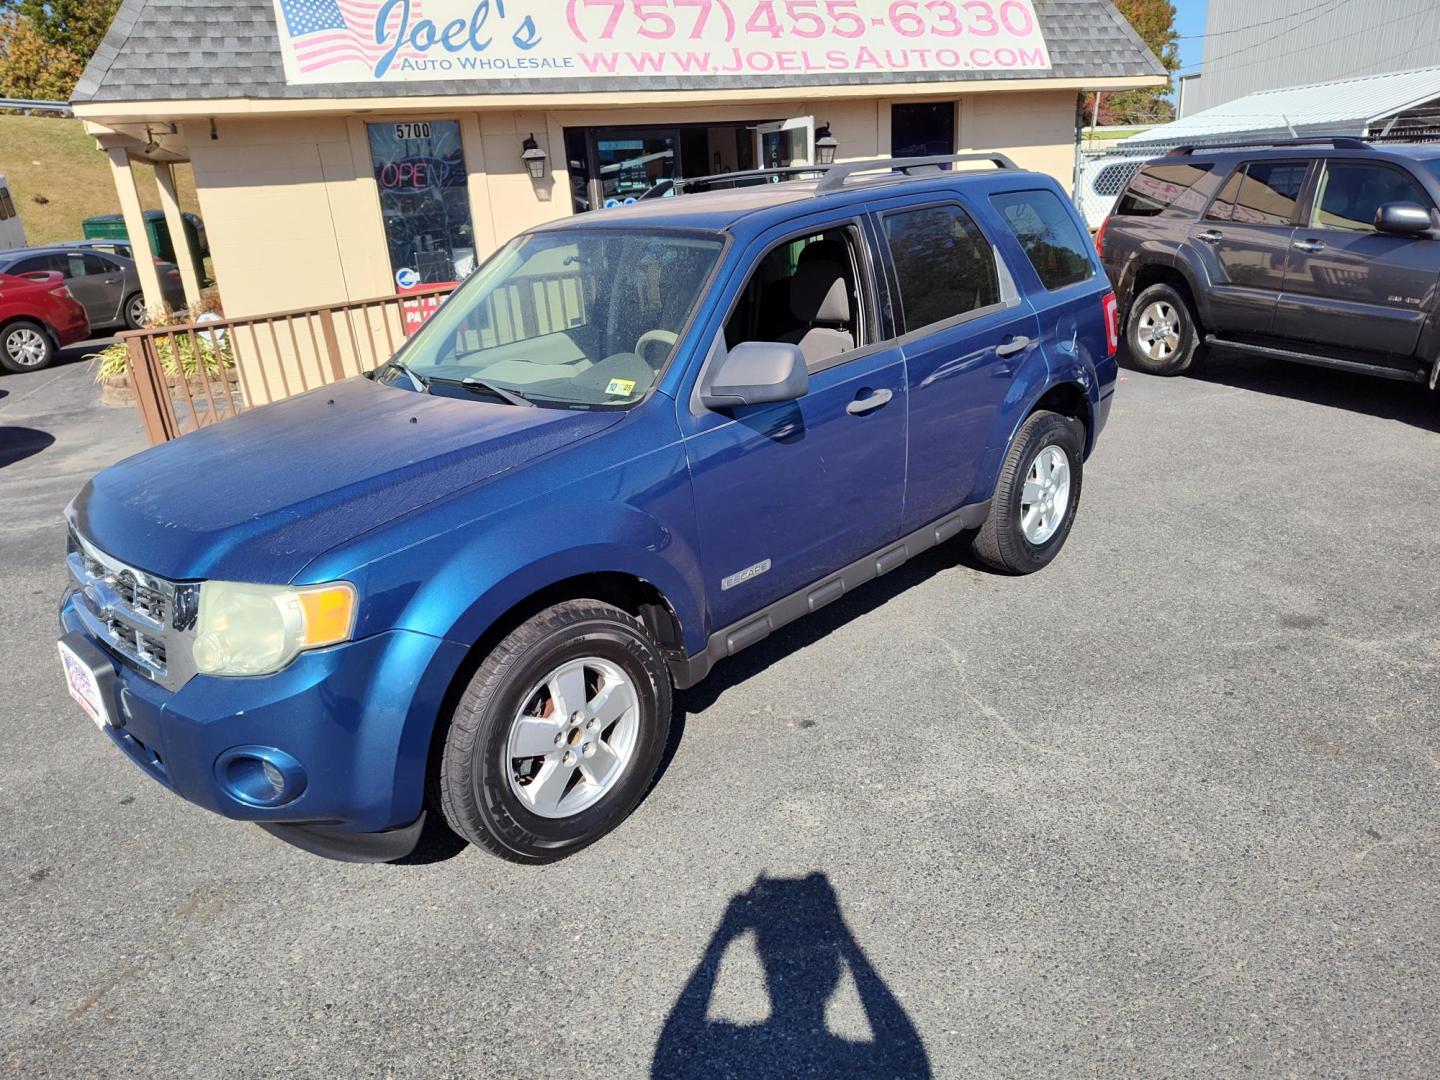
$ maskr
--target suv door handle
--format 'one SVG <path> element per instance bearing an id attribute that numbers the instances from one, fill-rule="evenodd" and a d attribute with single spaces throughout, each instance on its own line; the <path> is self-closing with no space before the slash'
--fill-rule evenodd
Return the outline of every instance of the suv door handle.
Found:
<path id="1" fill-rule="evenodd" d="M 851 415 L 863 415 L 881 407 L 893 399 L 893 393 L 888 389 L 881 389 L 872 392 L 868 397 L 858 397 L 846 406 L 846 411 Z"/>
<path id="2" fill-rule="evenodd" d="M 1207 231 L 1199 233 L 1197 238 L 1205 243 L 1214 244 L 1223 240 L 1223 234 L 1216 230 L 1207 230 Z"/>
<path id="3" fill-rule="evenodd" d="M 1316 240 L 1297 240 L 1292 243 L 1292 247 L 1296 250 L 1308 253 L 1317 253 L 1326 249 L 1326 243 Z"/>
<path id="4" fill-rule="evenodd" d="M 1031 344 L 1031 340 L 1028 336 L 1020 335 L 1014 335 L 996 347 L 996 355 L 1000 358 L 1007 358 L 1023 351 Z"/>

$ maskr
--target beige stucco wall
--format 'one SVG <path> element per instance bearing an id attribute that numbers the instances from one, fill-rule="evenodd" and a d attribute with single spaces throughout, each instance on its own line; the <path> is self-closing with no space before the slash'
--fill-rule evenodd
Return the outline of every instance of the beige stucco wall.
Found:
<path id="1" fill-rule="evenodd" d="M 840 161 L 887 156 L 890 144 L 889 98 L 798 98 L 793 100 L 662 108 L 638 105 L 530 111 L 399 112 L 386 109 L 343 117 L 254 117 L 217 119 L 213 140 L 208 122 L 188 121 L 184 126 L 202 212 L 209 234 L 215 271 L 227 315 L 243 316 L 384 295 L 394 292 L 364 124 L 394 119 L 457 118 L 461 124 L 478 258 L 525 228 L 572 213 L 563 137 L 565 127 L 753 121 L 812 114 L 818 124 L 829 123 L 840 145 Z M 957 147 L 1004 151 L 1023 166 L 1050 173 L 1068 187 L 1073 169 L 1074 91 L 1070 90 L 971 94 L 957 97 Z M 521 140 L 532 133 L 550 158 L 546 180 L 532 181 L 520 160 Z"/>
<path id="2" fill-rule="evenodd" d="M 1020 166 L 1053 175 L 1068 192 L 1074 184 L 1076 97 L 1072 91 L 1007 95 L 977 95 L 960 99 L 958 114 L 959 134 L 957 145 L 962 152 L 970 150 L 999 151 L 1009 154 Z"/>

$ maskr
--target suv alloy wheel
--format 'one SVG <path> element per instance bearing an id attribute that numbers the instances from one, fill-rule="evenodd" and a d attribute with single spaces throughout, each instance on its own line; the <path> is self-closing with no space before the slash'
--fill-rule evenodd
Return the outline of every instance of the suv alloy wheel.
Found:
<path id="1" fill-rule="evenodd" d="M 1180 374 L 1188 370 L 1202 354 L 1198 326 L 1188 302 L 1180 292 L 1168 284 L 1156 284 L 1144 290 L 1132 302 L 1126 324 L 1126 349 L 1133 367 L 1150 374 L 1167 376 Z"/>
<path id="2" fill-rule="evenodd" d="M 671 719 L 671 681 L 662 654 L 640 622 L 618 608 L 593 600 L 574 600 L 548 608 L 517 627 L 484 659 L 454 711 L 433 788 L 446 822 L 458 835 L 503 857 L 520 862 L 548 862 L 573 853 L 617 827 L 639 803 L 654 776 L 667 743 Z"/>

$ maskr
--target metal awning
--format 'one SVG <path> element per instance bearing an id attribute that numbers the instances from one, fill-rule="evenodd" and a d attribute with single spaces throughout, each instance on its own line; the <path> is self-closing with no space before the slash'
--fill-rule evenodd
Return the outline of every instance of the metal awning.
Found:
<path id="1" fill-rule="evenodd" d="M 1244 136 L 1278 136 L 1322 134 L 1364 135 L 1378 133 L 1395 117 L 1431 122 L 1440 112 L 1440 67 L 1429 68 L 1258 92 L 1152 129 L 1124 141 L 1123 146 L 1137 148 L 1150 143 L 1201 143 Z"/>

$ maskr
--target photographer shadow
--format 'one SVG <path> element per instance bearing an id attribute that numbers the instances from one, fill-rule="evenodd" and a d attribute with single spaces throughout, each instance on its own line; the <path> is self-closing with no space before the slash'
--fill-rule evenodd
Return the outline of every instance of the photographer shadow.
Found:
<path id="1" fill-rule="evenodd" d="M 846 924 L 830 881 L 822 872 L 802 878 L 776 879 L 760 877 L 751 889 L 732 898 L 702 957 L 665 1021 L 652 1062 L 652 1077 L 790 1077 L 797 1076 L 930 1078 L 929 1057 L 908 1015 L 880 978 Z M 770 1006 L 768 1018 L 751 1025 L 709 1017 L 724 955 L 733 943 L 752 932 Z M 826 1011 L 848 968 L 870 1035 L 869 1039 L 847 1038 L 828 1030 Z"/>

